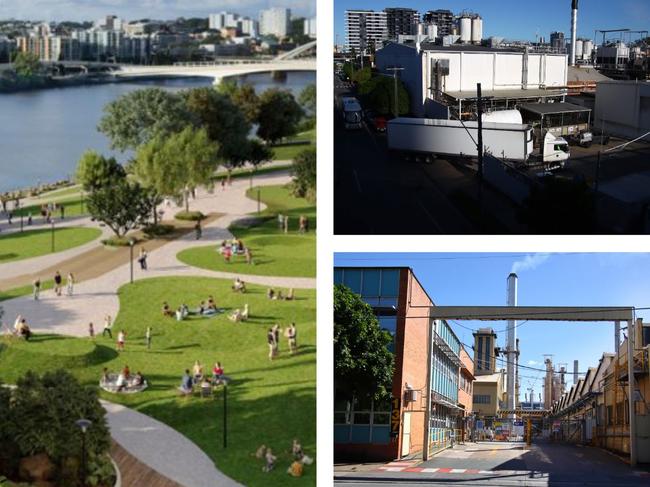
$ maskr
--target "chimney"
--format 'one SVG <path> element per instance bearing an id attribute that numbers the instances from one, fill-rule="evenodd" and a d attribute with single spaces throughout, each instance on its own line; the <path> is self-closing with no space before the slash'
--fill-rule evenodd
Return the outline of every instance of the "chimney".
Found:
<path id="1" fill-rule="evenodd" d="M 578 380 L 578 376 L 579 364 L 578 360 L 574 360 L 573 369 L 573 383 L 576 384 L 577 384 Z"/>
<path id="2" fill-rule="evenodd" d="M 577 31 L 577 18 L 578 4 L 578 0 L 572 0 L 571 30 L 571 50 L 569 64 L 571 66 L 575 66 L 576 51 Z"/>
<path id="3" fill-rule="evenodd" d="M 515 395 L 516 393 L 516 369 L 515 365 L 516 357 L 516 328 L 517 324 L 516 320 L 508 320 L 507 331 L 506 351 L 507 363 L 506 387 L 507 391 L 507 408 L 513 411 L 516 407 Z M 507 306 L 517 306 L 517 288 L 518 278 L 515 273 L 510 273 L 507 280 Z"/>

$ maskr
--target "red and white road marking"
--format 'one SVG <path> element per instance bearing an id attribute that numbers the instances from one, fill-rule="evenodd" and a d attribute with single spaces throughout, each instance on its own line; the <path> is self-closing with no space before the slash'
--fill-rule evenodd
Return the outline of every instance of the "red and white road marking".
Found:
<path id="1" fill-rule="evenodd" d="M 461 474 L 482 474 L 505 475 L 527 475 L 531 474 L 531 471 L 509 471 L 501 470 L 497 471 L 473 469 L 451 468 L 438 468 L 418 467 L 411 465 L 405 465 L 406 462 L 394 462 L 378 467 L 378 471 L 391 472 L 418 473 L 438 473 Z"/>

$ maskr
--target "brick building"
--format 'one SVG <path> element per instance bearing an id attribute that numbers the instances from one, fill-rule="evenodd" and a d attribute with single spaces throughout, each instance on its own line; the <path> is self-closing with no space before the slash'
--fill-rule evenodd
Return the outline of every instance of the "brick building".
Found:
<path id="1" fill-rule="evenodd" d="M 448 446 L 453 432 L 464 409 L 459 406 L 460 342 L 446 321 L 429 319 L 429 308 L 435 305 L 410 268 L 404 267 L 382 268 L 336 267 L 334 273 L 334 282 L 348 287 L 373 308 L 381 326 L 395 337 L 391 347 L 395 357 L 391 399 L 379 403 L 367 398 L 343 397 L 337 393 L 335 398 L 334 429 L 335 457 L 341 459 L 390 460 L 414 455 L 426 458 L 434 451 Z"/>

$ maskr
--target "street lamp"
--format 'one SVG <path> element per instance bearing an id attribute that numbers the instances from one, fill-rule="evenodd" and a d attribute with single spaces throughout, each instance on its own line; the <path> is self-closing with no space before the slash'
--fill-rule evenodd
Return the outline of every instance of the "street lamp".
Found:
<path id="1" fill-rule="evenodd" d="M 130 283 L 133 283 L 133 254 L 135 242 L 135 241 L 134 237 L 129 240 L 130 254 Z"/>
<path id="2" fill-rule="evenodd" d="M 75 421 L 76 426 L 80 428 L 82 435 L 82 452 L 81 471 L 82 481 L 81 483 L 82 487 L 86 487 L 86 433 L 88 429 L 92 424 L 92 421 L 83 418 Z"/>
<path id="3" fill-rule="evenodd" d="M 224 401 L 223 424 L 223 447 L 227 449 L 227 383 L 224 383 Z"/>

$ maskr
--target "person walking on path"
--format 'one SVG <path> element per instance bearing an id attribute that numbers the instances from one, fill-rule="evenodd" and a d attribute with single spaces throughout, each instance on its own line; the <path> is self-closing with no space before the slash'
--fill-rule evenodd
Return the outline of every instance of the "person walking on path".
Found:
<path id="1" fill-rule="evenodd" d="M 151 348 L 152 334 L 152 329 L 149 325 L 146 330 L 145 337 L 147 350 L 150 350 Z"/>
<path id="2" fill-rule="evenodd" d="M 41 282 L 39 278 L 36 278 L 33 282 L 33 296 L 34 300 L 39 300 L 40 290 L 41 286 Z"/>
<path id="3" fill-rule="evenodd" d="M 196 240 L 197 240 L 201 239 L 202 235 L 202 230 L 200 220 L 197 220 L 196 224 L 195 225 L 195 230 Z"/>
<path id="4" fill-rule="evenodd" d="M 306 218 L 304 215 L 300 215 L 299 220 L 299 233 L 304 234 L 306 231 Z"/>
<path id="5" fill-rule="evenodd" d="M 28 214 L 27 223 L 27 225 L 30 226 L 32 225 L 32 215 L 30 211 Z"/>
<path id="6" fill-rule="evenodd" d="M 95 338 L 94 326 L 92 322 L 89 323 L 89 327 L 88 329 L 90 338 L 93 339 Z"/>
<path id="7" fill-rule="evenodd" d="M 289 217 L 288 215 L 284 215 L 283 229 L 285 234 L 287 234 L 289 230 Z"/>
<path id="8" fill-rule="evenodd" d="M 60 211 L 60 215 L 62 220 L 65 218 L 65 206 L 62 204 L 61 203 L 59 207 Z"/>
<path id="9" fill-rule="evenodd" d="M 72 296 L 73 294 L 74 280 L 74 276 L 70 271 L 67 276 L 66 287 L 66 291 L 68 296 Z"/>
<path id="10" fill-rule="evenodd" d="M 147 270 L 147 259 L 148 255 L 146 250 L 143 246 L 140 250 L 138 261 L 142 270 Z"/>
<path id="11" fill-rule="evenodd" d="M 54 282 L 55 284 L 54 289 L 55 293 L 57 296 L 61 296 L 62 277 L 58 269 L 55 273 L 54 278 Z"/>
<path id="12" fill-rule="evenodd" d="M 111 339 L 113 338 L 112 333 L 112 322 L 111 317 L 110 315 L 106 315 L 104 321 L 104 325 L 102 333 L 103 338 L 107 333 Z"/>
<path id="13" fill-rule="evenodd" d="M 283 230 L 284 224 L 284 218 L 283 214 L 279 213 L 277 217 L 278 221 L 278 228 L 281 232 Z"/>
<path id="14" fill-rule="evenodd" d="M 120 351 L 124 351 L 125 340 L 126 334 L 124 330 L 120 330 L 117 337 L 117 348 L 118 352 Z"/>

